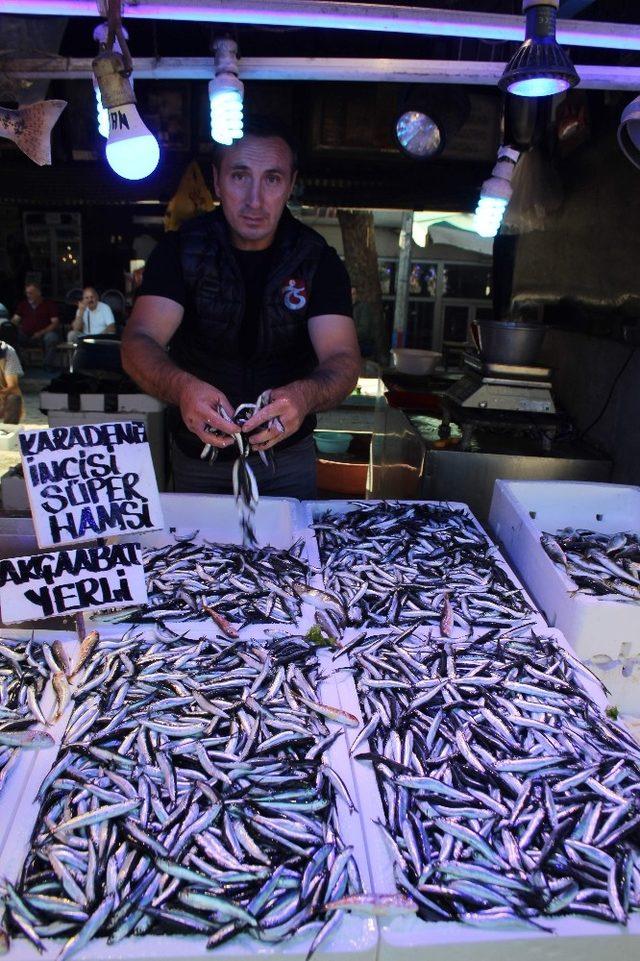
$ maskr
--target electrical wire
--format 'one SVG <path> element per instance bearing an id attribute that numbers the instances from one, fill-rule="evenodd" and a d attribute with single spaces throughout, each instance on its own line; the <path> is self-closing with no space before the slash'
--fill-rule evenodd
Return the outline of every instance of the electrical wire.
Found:
<path id="1" fill-rule="evenodd" d="M 597 417 L 586 428 L 582 430 L 578 436 L 578 440 L 583 440 L 588 433 L 597 425 L 604 415 L 608 408 L 613 396 L 616 387 L 622 376 L 629 364 L 636 351 L 636 347 L 632 347 L 628 355 L 614 379 L 604 404 Z"/>

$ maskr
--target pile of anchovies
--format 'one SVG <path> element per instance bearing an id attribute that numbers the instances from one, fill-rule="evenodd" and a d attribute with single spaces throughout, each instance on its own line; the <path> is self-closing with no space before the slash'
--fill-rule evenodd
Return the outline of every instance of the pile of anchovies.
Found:
<path id="1" fill-rule="evenodd" d="M 535 616 L 522 592 L 515 587 L 487 537 L 477 526 L 467 511 L 440 505 L 396 502 L 372 503 L 355 503 L 355 508 L 344 514 L 337 514 L 329 510 L 315 517 L 313 527 L 318 541 L 326 588 L 339 596 L 344 604 L 343 614 L 329 610 L 322 619 L 329 630 L 339 631 L 342 626 L 384 627 L 439 623 L 446 637 L 458 628 L 469 634 L 473 625 L 492 627 L 512 625 L 515 620 L 535 622 Z"/>
<path id="2" fill-rule="evenodd" d="M 545 928 L 536 917 L 571 914 L 624 924 L 631 910 L 640 907 L 640 748 L 623 729 L 610 722 L 576 683 L 576 674 L 587 670 L 555 642 L 531 632 L 518 636 L 493 629 L 471 640 L 412 634 L 374 635 L 351 645 L 350 656 L 366 723 L 350 749 L 360 764 L 373 764 L 382 794 L 386 823 L 380 823 L 393 862 L 397 885 L 416 903 L 419 916 L 427 921 L 456 920 L 473 924 L 525 923 Z"/>
<path id="3" fill-rule="evenodd" d="M 350 899 L 362 888 L 352 851 L 339 836 L 336 797 L 352 805 L 346 785 L 331 767 L 326 752 L 354 718 L 336 707 L 319 703 L 315 691 L 319 671 L 315 650 L 301 637 L 275 637 L 265 641 L 187 639 L 159 626 L 150 641 L 135 627 L 116 640 L 99 640 L 78 683 L 79 690 L 58 759 L 40 787 L 41 808 L 22 875 L 16 886 L 6 882 L 5 900 L 10 934 L 25 936 L 42 951 L 47 937 L 67 939 L 59 958 L 64 961 L 98 935 L 115 944 L 131 934 L 188 933 L 204 935 L 212 948 L 243 932 L 262 942 L 280 942 L 302 932 L 313 936 L 309 956 L 339 924 Z"/>
<path id="4" fill-rule="evenodd" d="M 196 541 L 197 531 L 185 536 L 175 535 L 175 543 L 142 550 L 148 594 L 148 603 L 134 611 L 130 609 L 102 616 L 101 620 L 142 622 L 148 621 L 212 619 L 228 636 L 236 636 L 237 630 L 249 624 L 296 623 L 301 615 L 301 602 L 293 587 L 293 583 L 307 583 L 310 575 L 309 566 L 301 557 L 305 544 L 301 539 L 288 550 L 269 547 L 247 548 L 238 545 Z"/>
<path id="5" fill-rule="evenodd" d="M 566 572 L 576 585 L 579 592 L 619 601 L 640 600 L 640 538 L 638 534 L 627 532 L 618 532 L 611 536 L 586 529 L 563 528 L 554 535 L 543 533 L 540 539 L 542 547 L 553 561 Z"/>
<path id="6" fill-rule="evenodd" d="M 53 745 L 53 740 L 45 728 L 49 721 L 43 713 L 40 703 L 45 686 L 51 677 L 58 684 L 61 665 L 55 658 L 64 658 L 64 652 L 58 642 L 52 649 L 47 645 L 35 644 L 32 638 L 25 640 L 18 640 L 2 637 L 0 641 L 0 793 L 17 763 L 22 750 L 39 748 Z"/>

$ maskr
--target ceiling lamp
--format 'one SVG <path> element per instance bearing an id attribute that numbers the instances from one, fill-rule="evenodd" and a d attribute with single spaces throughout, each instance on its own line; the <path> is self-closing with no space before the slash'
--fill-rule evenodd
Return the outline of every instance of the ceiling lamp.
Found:
<path id="1" fill-rule="evenodd" d="M 100 91 L 101 101 L 108 112 L 108 133 L 106 149 L 106 158 L 113 171 L 125 179 L 140 180 L 150 175 L 159 163 L 159 148 L 157 140 L 150 132 L 140 117 L 136 105 L 136 98 L 131 85 L 132 62 L 120 18 L 118 0 L 108 5 L 109 12 L 108 33 L 104 51 L 100 52 L 92 63 L 93 72 Z M 121 54 L 114 50 L 116 38 L 119 43 Z"/>
<path id="2" fill-rule="evenodd" d="M 400 112 L 395 125 L 395 138 L 402 151 L 413 159 L 428 160 L 437 157 L 469 116 L 469 100 L 463 92 L 442 87 L 432 88 L 417 84 L 409 87 L 403 97 L 400 107 Z"/>
<path id="3" fill-rule="evenodd" d="M 211 119 L 211 137 L 216 142 L 228 146 L 235 140 L 243 137 L 243 101 L 244 87 L 238 76 L 239 72 L 237 50 L 237 45 L 230 37 L 216 38 L 213 44 L 215 77 L 209 84 L 209 92 Z"/>
<path id="4" fill-rule="evenodd" d="M 498 152 L 498 159 L 490 178 L 483 183 L 474 221 L 474 228 L 481 237 L 494 237 L 500 228 L 504 215 L 512 196 L 512 190 L 511 181 L 520 155 L 518 151 L 508 146 L 501 146 Z"/>
<path id="5" fill-rule="evenodd" d="M 544 97 L 558 94 L 579 83 L 579 77 L 569 57 L 556 41 L 556 24 L 559 0 L 523 0 L 523 12 L 526 16 L 525 40 L 508 64 L 498 84 L 503 91 L 522 97 Z"/>
<path id="6" fill-rule="evenodd" d="M 618 140 L 621 148 L 627 157 L 636 167 L 640 167 L 640 97 L 637 97 L 627 105 L 622 114 L 619 128 L 618 129 Z"/>

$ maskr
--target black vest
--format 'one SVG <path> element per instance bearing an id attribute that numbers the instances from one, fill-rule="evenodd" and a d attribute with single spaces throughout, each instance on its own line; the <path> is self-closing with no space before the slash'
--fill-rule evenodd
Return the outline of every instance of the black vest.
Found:
<path id="1" fill-rule="evenodd" d="M 179 231 L 181 265 L 187 293 L 185 316 L 169 347 L 171 357 L 181 368 L 220 389 L 234 407 L 243 402 L 254 402 L 263 390 L 281 386 L 308 375 L 318 364 L 308 333 L 307 308 L 317 265 L 328 245 L 318 233 L 299 222 L 285 208 L 274 241 L 274 254 L 263 297 L 255 356 L 248 361 L 241 351 L 240 334 L 245 306 L 244 284 L 231 246 L 229 227 L 219 207 L 214 211 L 188 221 Z M 199 456 L 203 444 L 186 428 L 176 410 L 172 419 L 172 430 L 181 449 L 190 456 Z M 298 288 L 304 284 L 306 303 L 301 308 L 299 296 L 286 290 L 293 279 Z M 289 442 L 299 439 L 313 429 L 315 418 L 307 418 L 301 429 Z"/>

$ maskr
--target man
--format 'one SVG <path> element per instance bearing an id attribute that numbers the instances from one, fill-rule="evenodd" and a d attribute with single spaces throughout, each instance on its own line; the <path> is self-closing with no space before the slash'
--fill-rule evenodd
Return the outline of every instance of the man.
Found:
<path id="1" fill-rule="evenodd" d="M 34 283 L 30 283 L 25 286 L 25 299 L 17 305 L 12 321 L 18 328 L 18 348 L 41 346 L 43 350 L 43 364 L 46 371 L 54 374 L 56 367 L 56 348 L 60 340 L 58 309 L 54 302 L 43 298 L 40 287 Z"/>
<path id="2" fill-rule="evenodd" d="M 187 222 L 178 232 L 167 234 L 153 252 L 145 269 L 143 287 L 123 335 L 123 367 L 147 392 L 172 404 L 172 464 L 176 491 L 222 493 L 231 491 L 231 472 L 237 449 L 233 434 L 240 430 L 249 435 L 253 451 L 274 449 L 275 473 L 252 456 L 252 464 L 261 493 L 312 499 L 316 493 L 316 461 L 312 435 L 315 412 L 335 407 L 355 387 L 360 369 L 360 357 L 352 318 L 348 275 L 334 250 L 314 231 L 295 220 L 285 208 L 296 180 L 296 156 L 291 136 L 285 128 L 264 118 L 248 119 L 242 140 L 219 150 L 213 167 L 214 186 L 222 207 Z M 265 389 L 272 389 L 271 402 L 240 427 L 229 423 L 216 411 L 219 404 L 230 415 L 241 402 L 254 402 Z M 212 466 L 199 457 L 206 443 L 218 447 L 218 458 Z"/>
<path id="3" fill-rule="evenodd" d="M 67 342 L 74 344 L 86 336 L 115 333 L 115 321 L 113 313 L 108 304 L 100 301 L 96 288 L 88 286 L 83 289 L 83 298 L 79 301 L 75 317 L 72 323 L 72 327 L 67 336 Z"/>
<path id="4" fill-rule="evenodd" d="M 15 349 L 4 341 L 0 341 L 0 421 L 9 424 L 17 424 L 21 419 L 23 412 L 23 400 L 19 384 L 19 377 L 24 374 L 19 358 Z"/>

